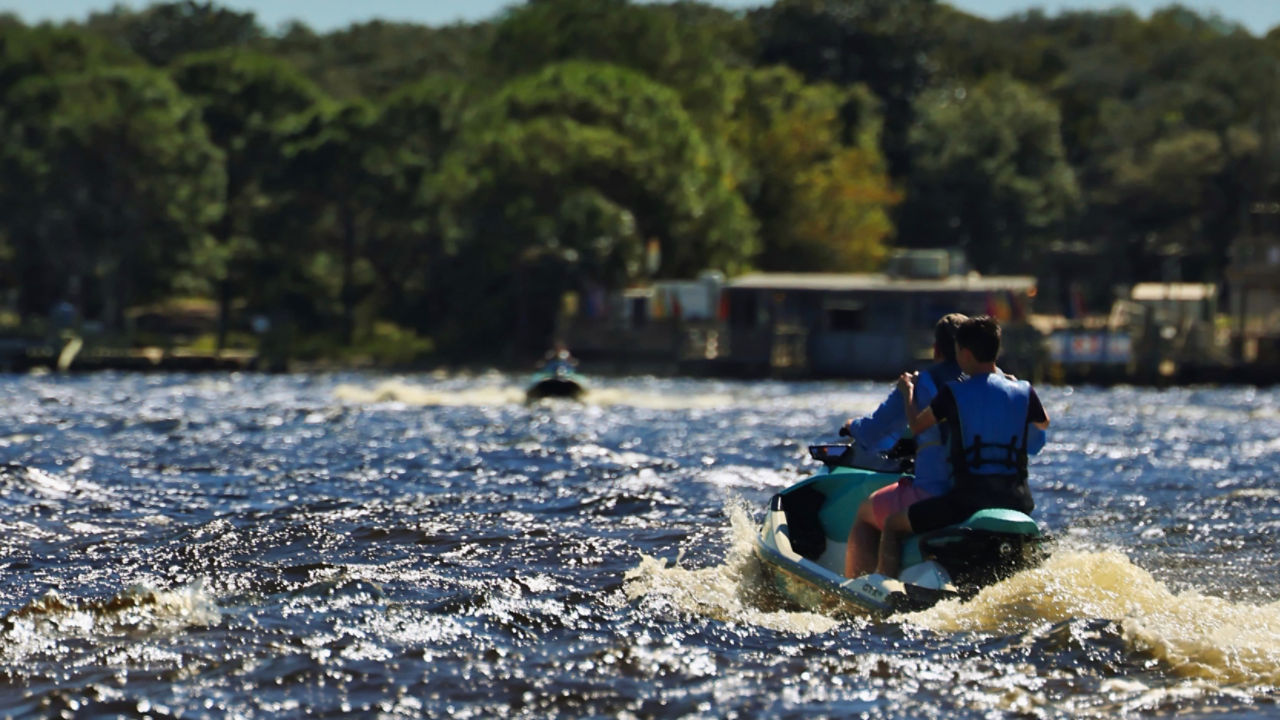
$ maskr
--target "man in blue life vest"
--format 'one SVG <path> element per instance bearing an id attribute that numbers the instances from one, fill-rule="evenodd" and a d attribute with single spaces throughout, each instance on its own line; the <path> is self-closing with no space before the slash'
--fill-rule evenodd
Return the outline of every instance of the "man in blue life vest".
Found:
<path id="1" fill-rule="evenodd" d="M 957 361 L 969 379 L 946 384 L 923 411 L 915 402 L 916 378 L 905 372 L 898 381 L 910 430 L 918 435 L 936 426 L 945 428 L 949 437 L 949 458 L 954 485 L 950 492 L 912 504 L 907 510 L 890 516 L 885 522 L 880 545 L 877 572 L 892 579 L 899 570 L 902 535 L 927 531 L 961 522 L 979 510 L 987 508 L 1008 508 L 1030 513 L 1034 505 L 1027 481 L 1028 444 L 1038 430 L 1046 430 L 1050 420 L 1033 388 L 1027 382 L 1015 380 L 999 372 L 995 364 L 1000 348 L 1000 326 L 992 317 L 980 316 L 964 321 L 956 331 Z"/>
<path id="2" fill-rule="evenodd" d="M 845 577 L 854 578 L 875 570 L 881 532 L 887 517 L 903 511 L 916 502 L 945 493 L 952 488 L 946 453 L 939 429 L 933 428 L 916 437 L 915 477 L 906 476 L 876 491 L 859 506 L 847 540 L 844 568 Z M 906 433 L 907 425 L 901 389 L 896 386 L 883 403 L 869 417 L 847 421 L 841 431 L 854 439 L 855 465 L 879 469 L 857 458 L 870 458 L 879 450 L 886 449 Z M 962 377 L 962 371 L 956 359 L 955 331 L 968 317 L 957 312 L 944 316 L 935 323 L 933 354 L 934 363 L 918 374 L 915 380 L 915 399 L 919 407 L 925 407 L 943 386 Z"/>

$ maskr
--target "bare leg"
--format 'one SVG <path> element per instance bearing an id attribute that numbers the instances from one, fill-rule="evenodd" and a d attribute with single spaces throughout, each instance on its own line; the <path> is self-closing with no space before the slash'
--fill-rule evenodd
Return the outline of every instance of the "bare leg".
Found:
<path id="1" fill-rule="evenodd" d="M 904 537 L 913 532 L 906 511 L 889 516 L 886 520 L 880 543 L 877 572 L 886 576 L 896 578 L 900 568 L 901 543 Z"/>
<path id="2" fill-rule="evenodd" d="M 858 577 L 874 571 L 876 566 L 878 549 L 881 537 L 880 531 L 874 524 L 874 513 L 871 499 L 867 499 L 859 506 L 855 520 L 850 529 L 847 541 L 844 570 L 845 577 L 850 578 Z"/>

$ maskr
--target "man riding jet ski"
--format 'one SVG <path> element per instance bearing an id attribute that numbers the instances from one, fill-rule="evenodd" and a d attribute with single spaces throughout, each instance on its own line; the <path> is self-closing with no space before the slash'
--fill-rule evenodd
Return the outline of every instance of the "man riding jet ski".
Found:
<path id="1" fill-rule="evenodd" d="M 913 503 L 888 517 L 884 522 L 876 571 L 884 581 L 898 576 L 902 537 L 927 532 L 963 522 L 979 511 L 1000 508 L 1029 514 L 1035 505 L 1027 481 L 1027 463 L 1031 438 L 1049 427 L 1048 415 L 1030 384 L 1007 376 L 995 367 L 1000 348 L 1001 331 L 997 321 L 985 315 L 963 321 L 956 330 L 956 359 L 966 377 L 948 382 L 936 391 L 928 405 L 922 409 L 916 401 L 917 378 L 905 372 L 898 381 L 910 432 L 917 435 L 942 430 L 953 486 L 947 493 Z"/>
<path id="2" fill-rule="evenodd" d="M 858 451 L 839 445 L 811 446 L 811 455 L 824 462 L 825 470 L 775 495 L 756 543 L 756 551 L 780 591 L 801 604 L 880 612 L 924 607 L 945 597 L 968 596 L 983 586 L 1038 562 L 1044 535 L 1027 513 L 1031 507 L 1025 481 L 1026 453 L 1042 447 L 1048 419 L 1029 385 L 997 372 L 993 357 L 998 352 L 999 328 L 991 318 L 975 318 L 970 332 L 989 338 L 994 328 L 996 352 L 968 341 L 956 358 L 980 382 L 966 395 L 963 378 L 943 383 L 937 395 L 950 399 L 937 404 L 933 427 L 918 421 L 917 433 L 938 426 L 944 428 L 947 445 L 939 448 L 955 467 L 962 467 L 963 484 L 924 502 L 946 507 L 953 503 L 959 508 L 950 518 L 941 513 L 909 528 L 911 508 L 890 515 L 880 555 L 906 569 L 844 578 L 846 548 L 858 511 L 878 489 L 902 482 L 898 475 L 854 466 Z M 904 404 L 911 403 L 907 417 L 919 419 L 923 412 L 915 401 L 916 377 L 906 376 L 899 387 Z M 943 409 L 947 401 L 967 408 L 961 416 Z M 995 438 L 994 432 L 1011 439 L 984 441 L 980 437 Z M 956 463 L 970 457 L 975 467 Z M 926 529 L 928 522 L 943 523 Z"/>

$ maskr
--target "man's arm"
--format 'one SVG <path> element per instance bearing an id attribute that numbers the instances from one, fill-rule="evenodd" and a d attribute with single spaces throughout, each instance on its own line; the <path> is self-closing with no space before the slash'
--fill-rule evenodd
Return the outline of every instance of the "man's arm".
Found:
<path id="1" fill-rule="evenodd" d="M 844 426 L 848 434 L 869 450 L 883 450 L 892 445 L 892 441 L 901 437 L 907 421 L 902 413 L 902 401 L 896 396 L 901 394 L 899 388 L 895 388 L 870 416 L 858 419 L 849 419 Z"/>
<path id="2" fill-rule="evenodd" d="M 912 433 L 916 435 L 936 424 L 936 419 L 931 407 L 917 412 L 915 400 L 915 376 L 911 373 L 904 373 L 900 376 L 898 388 L 904 398 L 904 409 L 908 426 Z"/>
<path id="3" fill-rule="evenodd" d="M 1049 417 L 1033 388 L 1030 392 L 1031 398 L 1030 397 L 1029 419 L 1032 425 L 1041 430 L 1047 430 L 1050 423 Z"/>
<path id="4" fill-rule="evenodd" d="M 1049 425 L 1049 419 L 1038 398 L 1035 394 L 1034 389 L 1031 390 L 1034 405 L 1039 407 L 1039 414 L 1043 416 L 1043 420 L 1032 420 L 1031 424 L 1041 430 L 1046 430 Z M 1017 380 L 1016 376 L 1012 374 L 1004 372 L 997 367 L 997 372 L 1001 373 L 1011 380 Z M 1032 413 L 1035 414 L 1034 408 Z"/>

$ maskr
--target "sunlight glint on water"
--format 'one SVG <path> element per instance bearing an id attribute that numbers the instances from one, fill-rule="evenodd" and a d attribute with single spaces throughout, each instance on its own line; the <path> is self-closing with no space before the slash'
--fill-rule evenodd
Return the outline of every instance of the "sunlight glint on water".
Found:
<path id="1" fill-rule="evenodd" d="M 0 708 L 12 715 L 130 715 L 181 711 L 184 717 L 338 714 L 392 717 L 756 717 L 785 715 L 932 718 L 1018 714 L 1043 717 L 1185 716 L 1279 717 L 1280 561 L 1274 540 L 1280 521 L 1274 474 L 1280 463 L 1280 394 L 1270 389 L 1041 388 L 1054 423 L 1047 449 L 1032 465 L 1038 517 L 1058 539 L 1049 561 L 962 602 L 883 620 L 832 617 L 789 605 L 769 590 L 751 550 L 756 525 L 771 494 L 815 469 L 804 448 L 882 401 L 886 383 L 795 383 L 591 377 L 586 403 L 523 402 L 523 375 L 419 375 L 6 377 L 0 383 L 1 422 L 0 577 Z"/>

